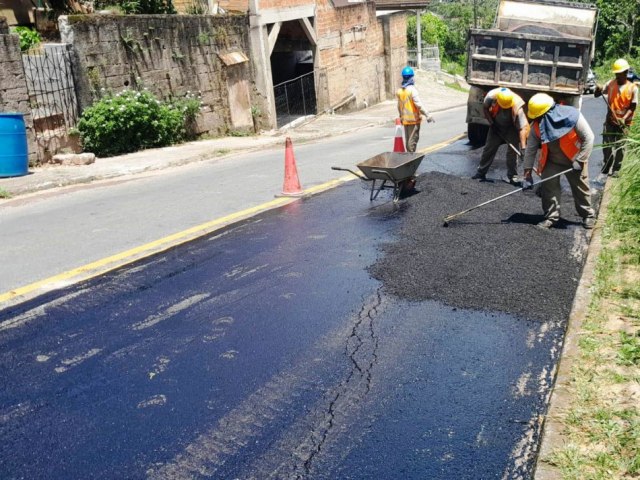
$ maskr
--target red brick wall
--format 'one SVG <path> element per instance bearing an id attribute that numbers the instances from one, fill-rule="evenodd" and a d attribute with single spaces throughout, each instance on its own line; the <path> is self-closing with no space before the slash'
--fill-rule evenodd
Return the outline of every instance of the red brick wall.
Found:
<path id="1" fill-rule="evenodd" d="M 374 3 L 361 4 L 335 9 L 329 0 L 318 0 L 317 5 L 316 27 L 319 40 L 317 65 L 320 71 L 318 90 L 319 109 L 325 109 L 332 106 L 351 95 L 355 95 L 355 103 L 351 107 L 362 108 L 366 103 L 370 105 L 386 99 L 388 89 L 384 71 L 388 68 L 395 68 L 406 60 L 406 22 L 404 14 L 393 16 L 390 43 L 391 52 L 385 52 L 382 22 L 376 18 Z"/>

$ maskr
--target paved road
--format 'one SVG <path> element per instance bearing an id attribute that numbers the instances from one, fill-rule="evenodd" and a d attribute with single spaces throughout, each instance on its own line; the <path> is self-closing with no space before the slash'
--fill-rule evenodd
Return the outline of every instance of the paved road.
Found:
<path id="1" fill-rule="evenodd" d="M 184 246 L 102 277 L 0 312 L 0 373 L 4 387 L 0 395 L 0 470 L 6 478 L 429 478 L 438 479 L 525 478 L 532 473 L 540 428 L 588 236 L 573 220 L 569 197 L 565 203 L 566 228 L 545 233 L 531 225 L 541 216 L 537 197 L 516 195 L 513 202 L 495 205 L 443 229 L 442 216 L 475 203 L 481 195 L 494 196 L 512 188 L 501 182 L 482 184 L 468 180 L 479 154 L 461 142 L 424 159 L 418 193 L 396 206 L 385 200 L 370 205 L 362 184 L 356 182 L 261 215 Z M 554 261 L 553 296 L 543 295 L 549 279 L 549 261 Z M 504 170 L 499 161 L 489 177 L 499 178 Z M 538 247 L 546 242 L 553 245 L 553 252 Z"/>
<path id="2" fill-rule="evenodd" d="M 284 146 L 225 159 L 217 159 L 150 174 L 80 186 L 35 196 L 4 201 L 0 211 L 0 263 L 3 267 L 0 283 L 0 295 L 5 292 L 61 273 L 224 216 L 269 202 L 282 189 Z M 390 125 L 362 130 L 346 135 L 308 144 L 293 145 L 300 179 L 305 189 L 346 175 L 329 169 L 334 165 L 353 168 L 354 164 L 392 148 L 394 128 Z M 422 148 L 441 142 L 463 132 L 465 110 L 460 108 L 436 114 L 437 123 L 426 126 L 423 130 Z"/>

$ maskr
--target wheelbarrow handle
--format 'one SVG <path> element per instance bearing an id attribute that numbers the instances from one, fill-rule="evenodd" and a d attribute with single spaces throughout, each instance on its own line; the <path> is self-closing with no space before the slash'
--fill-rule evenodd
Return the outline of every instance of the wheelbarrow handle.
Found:
<path id="1" fill-rule="evenodd" d="M 334 166 L 331 167 L 332 170 L 341 171 L 346 171 L 361 179 L 366 181 L 370 181 L 371 180 L 367 178 L 352 170 L 346 168 L 342 168 Z"/>

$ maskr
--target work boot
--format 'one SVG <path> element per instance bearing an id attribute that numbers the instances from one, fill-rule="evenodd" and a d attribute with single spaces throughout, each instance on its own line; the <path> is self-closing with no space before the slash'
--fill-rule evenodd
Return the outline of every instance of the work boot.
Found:
<path id="1" fill-rule="evenodd" d="M 593 229 L 595 225 L 596 219 L 595 217 L 584 217 L 582 222 L 583 228 L 588 229 Z"/>
<path id="2" fill-rule="evenodd" d="M 486 180 L 486 175 L 482 173 L 478 172 L 471 177 L 471 178 L 475 180 L 479 180 L 484 181 Z"/>
<path id="3" fill-rule="evenodd" d="M 517 175 L 512 176 L 508 177 L 509 181 L 510 184 L 516 186 L 522 186 L 522 183 L 520 179 Z"/>
<path id="4" fill-rule="evenodd" d="M 554 227 L 556 222 L 553 221 L 549 219 L 545 219 L 537 224 L 537 227 L 544 229 L 550 229 Z"/>

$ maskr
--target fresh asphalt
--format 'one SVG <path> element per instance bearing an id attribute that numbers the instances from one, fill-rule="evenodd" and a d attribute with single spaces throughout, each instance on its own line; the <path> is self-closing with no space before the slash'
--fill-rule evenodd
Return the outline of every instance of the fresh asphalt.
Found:
<path id="1" fill-rule="evenodd" d="M 86 282 L 0 312 L 0 377 L 4 381 L 0 401 L 0 470 L 3 478 L 419 478 L 442 479 L 527 478 L 532 474 L 540 430 L 571 305 L 589 235 L 577 222 L 569 193 L 564 197 L 562 229 L 546 232 L 532 225 L 541 218 L 540 200 L 534 195 L 518 194 L 457 219 L 444 229 L 443 217 L 511 190 L 500 178 L 505 174 L 503 158 L 497 159 L 486 184 L 470 180 L 481 151 L 460 142 L 427 157 L 421 165 L 418 192 L 395 205 L 386 197 L 370 204 L 365 183 L 358 181 L 265 213 L 191 243 Z M 589 99 L 582 108 L 597 133 L 603 119 L 597 103 Z M 590 168 L 595 192 L 601 190 L 601 152 L 594 152 Z"/>

